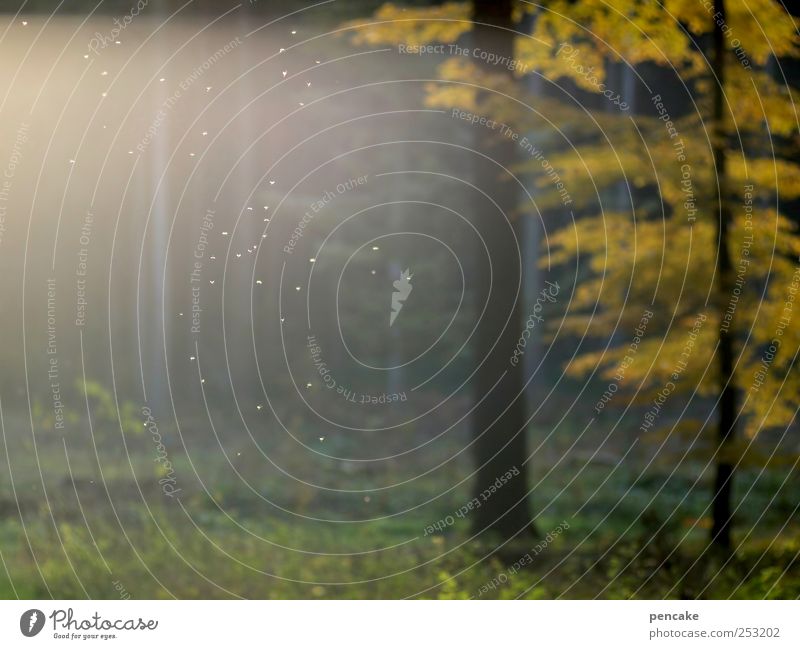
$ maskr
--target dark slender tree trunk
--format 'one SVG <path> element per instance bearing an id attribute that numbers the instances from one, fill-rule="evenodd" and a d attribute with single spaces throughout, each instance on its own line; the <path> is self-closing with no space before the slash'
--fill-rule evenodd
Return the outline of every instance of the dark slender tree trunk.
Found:
<path id="1" fill-rule="evenodd" d="M 521 361 L 515 366 L 508 362 L 521 332 L 522 268 L 518 245 L 522 243 L 521 229 L 516 221 L 517 197 L 516 187 L 499 167 L 488 166 L 484 161 L 478 161 L 479 184 L 496 201 L 501 211 L 484 204 L 481 212 L 474 215 L 475 224 L 489 250 L 492 268 L 491 284 L 484 252 L 477 253 L 480 267 L 474 275 L 475 293 L 482 300 L 489 296 L 488 306 L 476 332 L 477 359 L 484 362 L 477 375 L 477 399 L 485 399 L 475 412 L 474 423 L 476 474 L 472 492 L 482 505 L 473 512 L 473 528 L 476 533 L 490 531 L 505 541 L 521 533 L 525 535 L 533 531 L 527 504 L 528 479 L 526 470 L 525 412 Z M 512 5 L 511 0 L 475 0 L 473 5 L 474 35 L 473 46 L 500 56 L 513 56 Z M 491 129 L 478 130 L 476 139 L 482 152 L 507 168 L 516 160 L 516 143 Z M 511 74 L 502 66 L 490 66 L 485 69 L 493 74 Z"/>
<path id="2" fill-rule="evenodd" d="M 712 504 L 712 523 L 711 542 L 726 551 L 731 548 L 731 510 L 733 475 L 733 465 L 729 450 L 736 431 L 737 394 L 734 373 L 734 328 L 724 330 L 720 329 L 718 350 L 720 390 L 717 442 L 716 471 Z M 732 267 L 728 242 L 728 235 L 731 216 L 727 193 L 724 112 L 725 46 L 723 28 L 726 18 L 724 0 L 714 0 L 715 15 L 713 37 L 713 68 L 717 78 L 713 98 L 713 155 L 716 175 L 719 184 L 718 199 L 718 249 L 717 266 L 720 315 L 724 314 L 727 300 L 730 299 L 732 285 L 731 280 Z"/>

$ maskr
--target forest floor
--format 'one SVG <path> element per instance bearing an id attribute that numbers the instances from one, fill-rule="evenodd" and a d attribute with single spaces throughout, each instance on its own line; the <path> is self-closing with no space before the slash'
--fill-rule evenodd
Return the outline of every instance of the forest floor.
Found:
<path id="1" fill-rule="evenodd" d="M 734 556 L 726 557 L 708 549 L 707 486 L 688 470 L 640 476 L 585 462 L 563 467 L 535 488 L 531 500 L 536 516 L 536 534 L 511 541 L 498 550 L 490 539 L 471 538 L 469 520 L 452 514 L 470 499 L 467 481 L 446 493 L 433 476 L 417 479 L 411 489 L 392 495 L 379 491 L 371 498 L 357 494 L 360 507 L 333 498 L 326 500 L 314 489 L 285 492 L 286 478 L 263 478 L 261 495 L 250 492 L 236 475 L 213 471 L 220 450 L 192 460 L 205 469 L 205 489 L 183 489 L 178 497 L 165 497 L 158 486 L 152 455 L 131 456 L 120 463 L 104 462 L 101 479 L 92 456 L 72 453 L 67 464 L 62 440 L 37 445 L 39 471 L 31 452 L 30 467 L 11 462 L 12 476 L 0 479 L 0 597 L 7 598 L 338 598 L 763 598 L 794 598 L 800 595 L 800 525 L 780 471 L 755 479 L 740 475 L 740 483 L 756 486 L 738 497 Z M 176 458 L 175 473 L 185 479 L 194 469 Z M 444 493 L 424 508 L 416 505 Z M 358 476 L 348 475 L 348 484 L 358 484 Z"/>

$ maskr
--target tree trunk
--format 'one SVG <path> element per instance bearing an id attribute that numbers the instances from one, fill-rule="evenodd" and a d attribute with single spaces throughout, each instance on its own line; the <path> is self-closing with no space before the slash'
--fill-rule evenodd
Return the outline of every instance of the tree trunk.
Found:
<path id="1" fill-rule="evenodd" d="M 505 541 L 519 534 L 528 534 L 533 530 L 527 505 L 528 484 L 526 471 L 525 404 L 522 389 L 522 361 L 513 367 L 509 360 L 521 332 L 522 270 L 518 247 L 522 240 L 521 229 L 516 221 L 517 195 L 514 183 L 490 180 L 487 187 L 487 172 L 497 179 L 507 174 L 494 165 L 489 172 L 486 163 L 479 160 L 480 176 L 476 181 L 496 201 L 503 213 L 492 206 L 474 215 L 475 224 L 489 250 L 493 277 L 489 274 L 488 263 L 483 252 L 477 253 L 481 267 L 474 273 L 475 295 L 489 301 L 476 333 L 477 359 L 484 362 L 476 376 L 477 400 L 485 398 L 476 411 L 473 422 L 475 439 L 473 446 L 477 468 L 472 492 L 482 505 L 472 513 L 474 533 L 492 532 Z M 502 56 L 513 58 L 513 33 L 506 30 L 512 27 L 512 0 L 475 0 L 473 5 L 474 47 Z M 477 132 L 480 150 L 508 169 L 516 159 L 516 143 L 492 130 Z M 502 66 L 489 66 L 486 70 L 494 74 L 511 74 Z M 486 498 L 486 490 L 494 491 Z"/>
<path id="2" fill-rule="evenodd" d="M 733 347 L 734 327 L 724 330 L 720 329 L 718 350 L 720 389 L 716 458 L 716 471 L 712 504 L 712 517 L 711 542 L 727 552 L 731 546 L 731 512 L 733 465 L 729 450 L 731 443 L 735 436 L 736 426 L 737 395 L 734 374 L 734 351 Z M 714 88 L 713 103 L 713 138 L 712 142 L 715 170 L 719 185 L 718 198 L 718 249 L 717 266 L 720 316 L 724 314 L 727 301 L 730 297 L 732 286 L 731 279 L 732 267 L 728 242 L 728 234 L 731 216 L 727 193 L 724 113 L 725 45 L 723 28 L 726 18 L 724 0 L 714 0 L 715 15 L 713 37 L 713 68 L 717 78 Z"/>

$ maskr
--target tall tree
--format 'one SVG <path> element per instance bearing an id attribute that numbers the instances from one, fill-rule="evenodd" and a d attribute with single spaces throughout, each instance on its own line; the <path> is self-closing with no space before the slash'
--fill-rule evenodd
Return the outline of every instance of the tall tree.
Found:
<path id="1" fill-rule="evenodd" d="M 715 17 L 713 31 L 713 107 L 712 111 L 713 129 L 712 149 L 715 175 L 718 181 L 717 202 L 718 223 L 717 254 L 718 315 L 720 323 L 725 315 L 733 288 L 731 259 L 729 247 L 729 234 L 732 217 L 728 198 L 727 163 L 726 153 L 727 137 L 724 121 L 725 62 L 726 52 L 723 26 L 727 24 L 724 0 L 714 0 Z M 726 550 L 731 547 L 731 506 L 733 473 L 734 467 L 729 449 L 736 433 L 737 411 L 737 390 L 734 372 L 735 355 L 734 346 L 734 332 L 728 327 L 720 327 L 718 335 L 719 386 L 718 441 L 714 487 L 712 499 L 712 542 Z"/>
<path id="2" fill-rule="evenodd" d="M 522 364 L 508 362 L 523 329 L 521 306 L 523 298 L 521 245 L 523 241 L 518 216 L 518 194 L 503 167 L 510 171 L 518 161 L 518 144 L 497 132 L 479 127 L 474 130 L 474 147 L 486 157 L 476 154 L 474 183 L 490 196 L 497 206 L 485 202 L 477 206 L 472 221 L 489 253 L 491 270 L 481 251 L 475 251 L 476 264 L 470 271 L 470 291 L 478 304 L 488 301 L 475 333 L 474 354 L 480 364 L 475 376 L 475 400 L 480 402 L 473 415 L 475 477 L 472 483 L 473 494 L 482 504 L 471 516 L 475 534 L 489 533 L 501 541 L 530 534 L 534 528 L 528 508 L 528 491 L 525 413 Z M 377 23 L 365 27 L 362 21 L 352 21 L 355 42 L 373 45 L 402 43 L 410 47 L 440 42 L 453 45 L 461 36 L 471 32 L 471 40 L 463 45 L 505 61 L 514 60 L 514 0 L 476 0 L 470 3 L 449 3 L 425 8 L 405 8 L 386 3 L 375 15 Z M 488 57 L 468 56 L 469 66 L 474 73 L 469 84 L 430 84 L 426 103 L 491 113 L 498 121 L 517 110 L 495 90 L 501 89 L 511 96 L 522 92 L 510 66 L 494 65 Z M 448 66 L 465 64 L 465 56 L 455 56 L 439 68 L 446 80 Z M 479 498 L 489 490 L 491 498 Z"/>
<path id="3" fill-rule="evenodd" d="M 586 215 L 574 227 L 563 229 L 550 239 L 553 263 L 588 256 L 592 273 L 577 292 L 562 331 L 609 340 L 609 331 L 621 331 L 603 351 L 581 351 L 567 368 L 577 378 L 600 372 L 600 377 L 631 396 L 644 438 L 659 445 L 663 458 L 676 438 L 683 440 L 674 458 L 701 460 L 714 471 L 709 507 L 711 542 L 726 550 L 731 548 L 734 468 L 793 462 L 786 446 L 759 447 L 759 432 L 789 427 L 793 419 L 800 380 L 793 369 L 800 344 L 792 306 L 800 277 L 800 238 L 793 223 L 780 212 L 781 203 L 800 196 L 795 90 L 778 83 L 764 70 L 771 56 L 798 55 L 800 42 L 791 19 L 777 1 L 759 0 L 753 5 L 667 1 L 661 4 L 634 1 L 624 14 L 605 3 L 585 0 L 552 7 L 570 15 L 554 13 L 537 23 L 535 36 L 553 43 L 569 42 L 568 56 L 546 58 L 543 65 L 552 75 L 570 77 L 585 91 L 601 93 L 605 63 L 618 60 L 630 65 L 652 62 L 675 71 L 675 83 L 649 89 L 653 117 L 619 114 L 616 120 L 602 123 L 604 135 L 583 140 L 579 152 L 566 152 L 555 160 L 561 174 L 576 191 L 576 209 Z M 602 192 L 623 178 L 635 197 L 630 211 L 605 211 L 594 190 Z M 630 352 L 630 337 L 647 309 L 655 313 L 634 356 Z M 702 397 L 715 406 L 715 435 L 704 435 L 708 421 L 696 402 Z M 615 395 L 604 409 L 622 414 L 629 402 Z M 707 60 L 700 46 L 709 34 L 712 50 Z"/>
<path id="4" fill-rule="evenodd" d="M 474 513 L 473 528 L 477 534 L 489 529 L 506 539 L 532 531 L 527 495 L 528 489 L 526 454 L 525 415 L 522 363 L 509 364 L 510 351 L 517 345 L 521 330 L 522 274 L 521 243 L 523 239 L 517 216 L 519 198 L 513 183 L 493 181 L 488 192 L 498 204 L 499 212 L 485 205 L 475 216 L 476 227 L 489 251 L 492 270 L 491 278 L 484 265 L 474 277 L 479 285 L 475 293 L 479 296 L 488 296 L 488 306 L 476 332 L 477 356 L 482 364 L 476 376 L 477 398 L 482 400 L 474 416 L 474 458 L 476 469 L 473 491 L 476 498 L 493 488 L 498 479 L 511 478 Z M 488 52 L 509 61 L 514 59 L 513 0 L 474 0 L 472 16 L 474 25 L 472 42 L 477 51 Z M 478 131 L 478 146 L 497 163 L 511 170 L 517 161 L 518 144 L 511 139 L 485 129 Z M 509 67 L 499 68 L 482 61 L 485 75 L 501 75 L 505 83 L 514 83 Z M 491 90 L 479 92 L 477 100 L 480 105 L 490 101 Z M 492 175 L 499 178 L 502 173 L 498 168 Z"/>

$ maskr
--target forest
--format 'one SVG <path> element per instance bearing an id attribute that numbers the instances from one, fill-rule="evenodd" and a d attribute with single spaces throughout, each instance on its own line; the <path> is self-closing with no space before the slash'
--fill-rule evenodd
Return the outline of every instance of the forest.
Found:
<path id="1" fill-rule="evenodd" d="M 4 0 L 0 4 L 0 332 L 0 595 L 5 599 L 797 599 L 800 595 L 800 362 L 800 36 L 797 9 L 778 0 L 542 0 L 255 2 L 149 0 L 58 3 Z"/>

